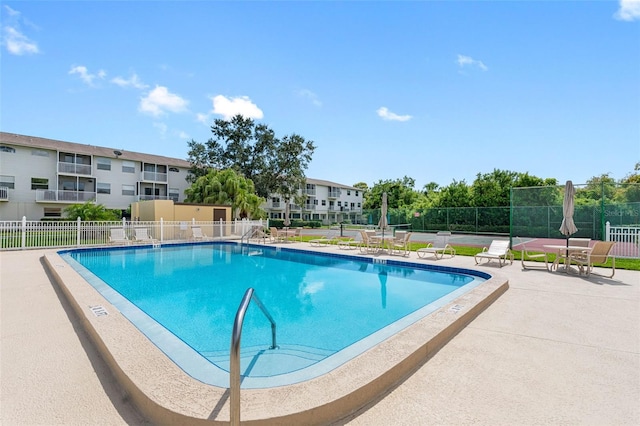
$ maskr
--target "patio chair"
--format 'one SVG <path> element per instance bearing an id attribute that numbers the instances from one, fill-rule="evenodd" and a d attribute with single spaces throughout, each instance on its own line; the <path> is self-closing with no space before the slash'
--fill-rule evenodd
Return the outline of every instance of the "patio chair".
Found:
<path id="1" fill-rule="evenodd" d="M 612 268 L 611 275 L 600 275 L 611 279 L 615 273 L 615 258 L 611 253 L 613 246 L 617 243 L 609 241 L 597 241 L 591 249 L 580 252 L 570 252 L 568 259 L 569 264 L 574 263 L 578 266 L 580 274 L 584 273 L 589 277 L 593 272 L 594 264 L 602 264 L 606 263 L 609 257 L 612 259 Z"/>
<path id="2" fill-rule="evenodd" d="M 509 248 L 509 240 L 493 240 L 488 248 L 487 247 L 483 247 L 482 251 L 474 256 L 475 262 L 477 266 L 482 259 L 487 259 L 488 262 L 492 260 L 497 260 L 501 268 L 506 262 L 508 258 L 513 265 L 513 254 Z"/>
<path id="3" fill-rule="evenodd" d="M 270 227 L 269 230 L 270 230 L 271 242 L 275 243 L 276 242 L 284 242 L 286 238 L 286 234 L 284 232 L 280 232 L 276 227 Z"/>
<path id="4" fill-rule="evenodd" d="M 518 245 L 520 246 L 521 250 L 521 265 L 523 269 L 527 269 L 525 262 L 525 260 L 532 261 L 539 259 L 543 259 L 545 264 L 545 269 L 549 270 L 548 253 L 544 252 L 532 252 L 527 248 L 523 238 L 516 237 L 519 241 Z M 528 268 L 531 269 L 531 264 Z"/>
<path id="5" fill-rule="evenodd" d="M 158 244 L 158 240 L 150 236 L 148 232 L 148 229 L 143 227 L 138 227 L 140 228 L 134 228 L 135 234 L 134 242 L 139 243 L 149 243 L 155 246 L 156 245 Z"/>
<path id="6" fill-rule="evenodd" d="M 366 253 L 374 253 L 379 251 L 382 247 L 382 239 L 376 237 L 375 231 L 368 231 L 362 230 L 360 231 L 362 242 L 361 240 L 360 248 L 361 252 Z"/>
<path id="7" fill-rule="evenodd" d="M 403 256 L 409 256 L 410 252 L 409 247 L 409 241 L 411 237 L 412 233 L 405 231 L 396 231 L 394 240 L 389 241 L 389 249 L 391 254 L 399 254 Z"/>
<path id="8" fill-rule="evenodd" d="M 451 257 L 454 257 L 456 253 L 454 248 L 447 242 L 451 236 L 451 232 L 447 231 L 441 231 L 436 234 L 435 241 L 432 243 L 428 243 L 427 247 L 418 249 L 416 252 L 419 258 L 424 258 L 428 255 L 433 255 L 436 260 L 441 259 L 448 253 Z"/>
<path id="9" fill-rule="evenodd" d="M 591 238 L 579 238 L 575 237 L 573 238 L 569 238 L 567 242 L 567 246 L 578 247 L 583 247 L 587 248 L 590 246 Z M 571 250 L 567 251 L 563 251 L 557 255 L 556 259 L 552 265 L 552 267 L 557 269 L 561 261 L 566 264 L 568 260 L 569 256 L 572 252 L 576 252 L 575 250 Z M 582 250 L 576 251 L 581 254 Z"/>
<path id="10" fill-rule="evenodd" d="M 110 231 L 109 242 L 112 244 L 122 244 L 129 245 L 130 241 L 128 237 L 126 236 L 124 228 L 111 228 Z"/>

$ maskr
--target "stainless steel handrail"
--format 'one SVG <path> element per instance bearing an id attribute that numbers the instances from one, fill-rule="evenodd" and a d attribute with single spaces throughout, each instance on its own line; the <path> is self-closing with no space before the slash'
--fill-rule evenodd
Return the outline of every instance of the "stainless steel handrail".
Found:
<path id="1" fill-rule="evenodd" d="M 243 321 L 246 312 L 252 299 L 271 323 L 272 337 L 272 346 L 268 349 L 276 349 L 276 323 L 268 312 L 263 304 L 255 293 L 253 288 L 249 288 L 245 293 L 236 314 L 232 334 L 230 353 L 230 422 L 232 426 L 240 426 L 240 347 Z"/>

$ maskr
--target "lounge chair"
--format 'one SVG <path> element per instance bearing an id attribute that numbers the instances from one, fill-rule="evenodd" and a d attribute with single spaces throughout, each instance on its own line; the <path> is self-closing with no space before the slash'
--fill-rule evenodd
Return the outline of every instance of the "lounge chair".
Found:
<path id="1" fill-rule="evenodd" d="M 147 228 L 139 227 L 141 228 L 134 228 L 135 233 L 135 237 L 134 239 L 136 243 L 149 243 L 155 246 L 156 245 L 158 244 L 158 240 L 150 236 Z"/>
<path id="2" fill-rule="evenodd" d="M 128 237 L 126 236 L 124 228 L 112 228 L 110 229 L 110 233 L 109 242 L 112 244 L 122 244 L 129 245 L 130 241 Z"/>
<path id="3" fill-rule="evenodd" d="M 405 231 L 396 231 L 394 240 L 389 241 L 389 248 L 391 254 L 399 254 L 403 256 L 409 256 L 410 252 L 409 247 L 409 241 L 411 237 L 412 233 Z"/>
<path id="4" fill-rule="evenodd" d="M 428 255 L 433 255 L 436 260 L 441 259 L 448 253 L 451 257 L 454 257 L 456 253 L 454 248 L 447 242 L 451 236 L 451 232 L 445 231 L 441 231 L 436 234 L 435 241 L 432 243 L 428 243 L 427 247 L 418 249 L 416 252 L 419 258 L 424 258 Z"/>
<path id="5" fill-rule="evenodd" d="M 600 275 L 611 279 L 615 273 L 615 257 L 611 255 L 611 251 L 616 242 L 606 241 L 597 241 L 590 250 L 586 250 L 582 252 L 571 252 L 568 258 L 569 264 L 574 263 L 578 266 L 580 274 L 584 273 L 589 277 L 593 272 L 594 264 L 602 264 L 606 263 L 609 257 L 612 259 L 612 268 L 611 275 Z M 593 274 L 597 276 L 601 274 Z"/>
<path id="6" fill-rule="evenodd" d="M 474 257 L 476 265 L 479 264 L 482 259 L 487 259 L 487 261 L 496 260 L 499 262 L 499 266 L 501 267 L 505 265 L 508 258 L 513 265 L 513 254 L 509 248 L 509 240 L 493 240 L 488 248 L 484 247 L 481 252 L 475 255 Z"/>
<path id="7" fill-rule="evenodd" d="M 515 237 L 518 239 L 521 250 L 521 265 L 523 269 L 527 269 L 525 262 L 526 260 L 531 261 L 538 259 L 543 259 L 545 264 L 545 269 L 549 270 L 548 253 L 544 252 L 533 252 L 528 249 L 523 239 L 519 237 Z M 528 267 L 531 268 L 531 266 Z"/>
<path id="8" fill-rule="evenodd" d="M 191 240 L 196 241 L 203 241 L 209 239 L 209 237 L 205 234 L 204 233 L 201 228 L 196 226 L 191 228 L 192 234 Z"/>
<path id="9" fill-rule="evenodd" d="M 314 247 L 318 247 L 325 246 L 336 243 L 339 241 L 339 234 L 336 232 L 331 232 L 326 235 L 322 236 L 319 238 L 313 239 L 309 241 L 310 245 Z"/>

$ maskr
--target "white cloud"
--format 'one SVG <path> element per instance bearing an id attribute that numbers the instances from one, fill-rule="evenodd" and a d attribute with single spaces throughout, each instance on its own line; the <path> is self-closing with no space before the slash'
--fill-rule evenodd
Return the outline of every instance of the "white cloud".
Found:
<path id="1" fill-rule="evenodd" d="M 166 135 L 168 127 L 167 126 L 165 123 L 158 122 L 154 122 L 153 125 L 156 129 L 158 129 L 162 137 L 163 137 Z"/>
<path id="2" fill-rule="evenodd" d="M 3 32 L 2 43 L 10 54 L 16 55 L 35 54 L 40 52 L 39 48 L 36 42 L 27 37 L 20 29 L 20 12 L 5 5 L 4 8 L 7 17 L 10 22 L 3 25 Z"/>
<path id="3" fill-rule="evenodd" d="M 263 113 L 247 96 L 243 96 L 234 98 L 228 98 L 222 95 L 218 95 L 212 98 L 213 104 L 213 113 L 215 114 L 222 115 L 226 121 L 239 114 L 246 118 L 257 119 L 263 118 Z"/>
<path id="4" fill-rule="evenodd" d="M 187 101 L 178 95 L 169 92 L 167 88 L 163 86 L 157 86 L 144 97 L 140 99 L 139 111 L 155 116 L 158 116 L 170 112 L 178 113 L 185 111 L 189 101 Z"/>
<path id="5" fill-rule="evenodd" d="M 322 102 L 318 100 L 318 99 L 317 95 L 313 92 L 307 89 L 303 89 L 298 91 L 298 96 L 305 98 L 311 101 L 312 104 L 318 107 L 322 106 Z"/>
<path id="6" fill-rule="evenodd" d="M 386 107 L 382 107 L 377 110 L 377 115 L 385 120 L 392 121 L 397 121 L 404 122 L 409 120 L 413 117 L 410 115 L 398 115 L 390 111 Z"/>
<path id="7" fill-rule="evenodd" d="M 619 3 L 620 7 L 614 15 L 615 19 L 626 21 L 640 20 L 640 0 L 620 0 Z"/>
<path id="8" fill-rule="evenodd" d="M 209 114 L 199 113 L 197 113 L 196 116 L 196 120 L 204 124 L 208 124 L 210 118 Z"/>
<path id="9" fill-rule="evenodd" d="M 149 86 L 140 81 L 139 77 L 134 73 L 128 79 L 118 76 L 112 79 L 111 82 L 121 87 L 131 87 L 142 90 L 148 88 Z"/>
<path id="10" fill-rule="evenodd" d="M 481 60 L 476 60 L 468 56 L 458 54 L 457 58 L 457 62 L 460 67 L 463 68 L 466 66 L 476 66 L 482 70 L 487 72 L 488 68 Z"/>
<path id="11" fill-rule="evenodd" d="M 68 73 L 71 75 L 77 74 L 86 85 L 92 86 L 94 85 L 94 81 L 96 78 L 100 79 L 104 79 L 107 75 L 104 70 L 100 70 L 95 74 L 91 74 L 85 66 L 73 66 Z"/>

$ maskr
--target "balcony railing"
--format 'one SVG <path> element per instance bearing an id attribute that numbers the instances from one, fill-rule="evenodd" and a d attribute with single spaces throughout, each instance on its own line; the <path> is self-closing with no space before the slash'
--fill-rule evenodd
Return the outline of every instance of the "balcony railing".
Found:
<path id="1" fill-rule="evenodd" d="M 276 209 L 284 208 L 284 205 L 280 202 L 271 202 L 271 208 Z"/>
<path id="2" fill-rule="evenodd" d="M 0 187 L 0 201 L 8 201 L 9 199 L 9 188 L 7 187 Z"/>
<path id="3" fill-rule="evenodd" d="M 314 210 L 316 209 L 316 205 L 310 204 L 305 204 L 304 206 L 304 210 Z"/>
<path id="4" fill-rule="evenodd" d="M 171 197 L 165 195 L 161 196 L 162 195 L 140 195 L 138 196 L 137 197 L 137 201 L 159 200 L 167 200 Z"/>
<path id="5" fill-rule="evenodd" d="M 96 196 L 96 192 L 60 190 L 48 190 L 40 189 L 36 191 L 36 202 L 49 202 L 72 203 L 83 203 L 89 201 L 95 201 Z"/>
<path id="6" fill-rule="evenodd" d="M 328 196 L 330 198 L 336 198 L 340 197 L 341 193 L 341 191 L 337 190 L 335 191 L 329 191 Z"/>
<path id="7" fill-rule="evenodd" d="M 91 176 L 92 172 L 92 167 L 91 165 L 75 163 L 65 162 L 58 162 L 58 173 L 80 175 L 84 175 Z"/>
<path id="8" fill-rule="evenodd" d="M 167 174 L 165 173 L 159 173 L 155 172 L 143 171 L 141 174 L 141 180 L 143 181 L 160 182 L 167 182 Z"/>
<path id="9" fill-rule="evenodd" d="M 308 195 L 315 196 L 316 194 L 316 189 L 314 188 L 307 188 L 306 187 L 305 192 Z"/>

